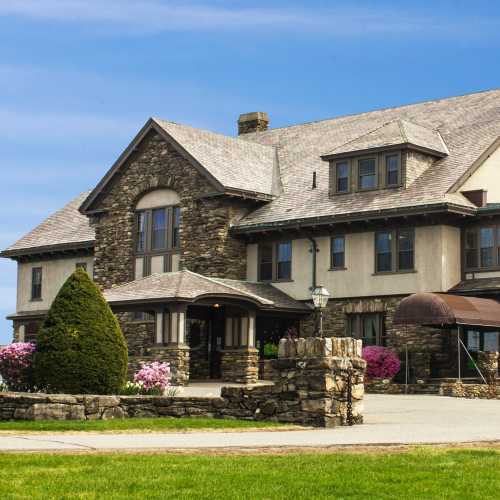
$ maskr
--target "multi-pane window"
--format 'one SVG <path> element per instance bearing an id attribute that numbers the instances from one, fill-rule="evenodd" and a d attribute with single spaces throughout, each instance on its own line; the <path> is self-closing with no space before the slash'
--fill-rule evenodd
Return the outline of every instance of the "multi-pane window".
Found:
<path id="1" fill-rule="evenodd" d="M 349 164 L 347 161 L 344 161 L 336 163 L 336 193 L 345 193 L 349 191 Z"/>
<path id="2" fill-rule="evenodd" d="M 42 298 L 42 267 L 37 267 L 32 268 L 32 272 L 31 295 L 31 300 L 38 300 Z"/>
<path id="3" fill-rule="evenodd" d="M 146 222 L 147 212 L 140 212 L 136 214 L 136 250 L 139 252 L 145 252 L 146 232 Z"/>
<path id="4" fill-rule="evenodd" d="M 398 229 L 400 230 L 380 231 L 375 234 L 375 272 L 385 272 L 408 271 L 414 269 L 414 229 Z"/>
<path id="5" fill-rule="evenodd" d="M 358 187 L 360 190 L 369 189 L 373 189 L 377 187 L 376 158 L 368 158 L 366 159 L 362 159 L 358 161 Z"/>
<path id="6" fill-rule="evenodd" d="M 179 235 L 180 227 L 180 221 L 181 213 L 179 207 L 173 207 L 172 218 L 172 248 L 179 248 L 180 244 L 180 233 Z"/>
<path id="7" fill-rule="evenodd" d="M 499 341 L 499 331 L 488 331 L 470 330 L 466 330 L 466 339 L 467 349 L 472 352 L 482 351 L 489 352 L 498 352 L 500 346 Z"/>
<path id="8" fill-rule="evenodd" d="M 291 241 L 284 241 L 286 242 L 272 243 L 264 243 L 259 246 L 259 281 L 285 280 L 291 280 L 292 248 Z"/>
<path id="9" fill-rule="evenodd" d="M 365 314 L 351 314 L 347 315 L 347 335 L 362 340 L 363 346 L 372 345 L 385 345 L 385 337 L 384 316 L 380 313 L 367 313 Z"/>
<path id="10" fill-rule="evenodd" d="M 163 208 L 152 210 L 152 242 L 151 246 L 152 250 L 160 250 L 166 248 L 167 244 L 167 210 Z"/>
<path id="11" fill-rule="evenodd" d="M 331 239 L 331 261 L 330 265 L 331 269 L 343 269 L 345 266 L 345 238 L 342 234 L 342 236 L 333 236 Z"/>
<path id="12" fill-rule="evenodd" d="M 396 186 L 400 184 L 400 178 L 399 154 L 395 154 L 393 155 L 389 155 L 385 157 L 385 165 L 386 169 L 385 176 L 385 180 L 386 186 Z"/>
<path id="13" fill-rule="evenodd" d="M 470 228 L 465 231 L 464 238 L 464 257 L 466 269 L 495 268 L 500 266 L 500 226 L 486 226 L 478 228 Z"/>

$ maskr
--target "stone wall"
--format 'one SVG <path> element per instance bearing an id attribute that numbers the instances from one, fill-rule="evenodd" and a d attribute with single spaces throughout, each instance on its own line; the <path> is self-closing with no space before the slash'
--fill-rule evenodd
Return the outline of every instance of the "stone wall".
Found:
<path id="1" fill-rule="evenodd" d="M 238 418 L 250 420 L 267 420 L 316 426 L 349 425 L 362 422 L 363 378 L 365 363 L 360 357 L 361 343 L 353 339 L 310 338 L 293 340 L 283 339 L 280 344 L 280 357 L 275 361 L 277 378 L 273 384 L 223 387 L 220 397 L 181 397 L 131 396 L 61 395 L 16 393 L 0 393 L 0 420 L 33 420 L 96 419 L 169 416 L 175 417 L 198 416 L 221 418 Z"/>
<path id="2" fill-rule="evenodd" d="M 236 349 L 224 349 L 221 353 L 221 370 L 222 380 L 228 382 L 252 384 L 258 381 L 258 350 L 254 348 L 238 348 Z"/>

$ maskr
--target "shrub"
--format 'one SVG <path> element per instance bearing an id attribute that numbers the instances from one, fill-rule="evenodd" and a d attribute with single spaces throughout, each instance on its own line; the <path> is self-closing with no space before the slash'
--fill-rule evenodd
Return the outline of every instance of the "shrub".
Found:
<path id="1" fill-rule="evenodd" d="M 28 391 L 32 389 L 33 385 L 33 358 L 35 350 L 35 344 L 28 342 L 20 342 L 18 343 L 13 343 L 5 347 L 0 350 L 0 373 L 5 383 L 9 390 L 18 391 Z"/>
<path id="2" fill-rule="evenodd" d="M 104 394 L 119 393 L 125 382 L 128 360 L 126 343 L 117 320 L 99 289 L 84 270 L 78 268 L 67 280 L 58 293 L 39 332 L 34 363 L 35 379 L 38 387 L 49 392 Z"/>
<path id="3" fill-rule="evenodd" d="M 367 368 L 366 372 L 368 379 L 376 378 L 389 379 L 396 375 L 400 369 L 401 363 L 396 353 L 386 347 L 378 346 L 368 346 L 363 348 L 362 355 L 363 359 L 367 362 Z"/>
<path id="4" fill-rule="evenodd" d="M 264 358 L 270 359 L 277 358 L 278 356 L 278 345 L 275 344 L 271 342 L 267 342 L 264 344 L 263 355 L 264 353 Z"/>
<path id="5" fill-rule="evenodd" d="M 170 385 L 170 377 L 171 379 L 170 367 L 168 363 L 153 362 L 151 363 L 142 363 L 141 368 L 134 376 L 134 383 L 139 385 L 142 387 L 141 392 L 143 394 L 156 395 L 163 395 L 166 390 Z"/>

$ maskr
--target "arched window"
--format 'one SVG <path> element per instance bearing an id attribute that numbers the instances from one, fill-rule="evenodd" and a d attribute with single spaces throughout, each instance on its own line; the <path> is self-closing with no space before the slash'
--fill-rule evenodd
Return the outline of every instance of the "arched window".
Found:
<path id="1" fill-rule="evenodd" d="M 135 217 L 135 279 L 156 273 L 175 271 L 179 270 L 180 238 L 180 229 L 181 219 L 180 200 L 176 192 L 168 189 L 159 189 L 146 194 L 137 202 Z"/>

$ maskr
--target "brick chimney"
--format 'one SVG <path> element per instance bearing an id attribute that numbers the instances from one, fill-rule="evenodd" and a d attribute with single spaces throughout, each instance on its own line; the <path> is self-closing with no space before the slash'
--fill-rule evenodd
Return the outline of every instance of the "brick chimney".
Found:
<path id="1" fill-rule="evenodd" d="M 240 115 L 238 121 L 238 135 L 260 131 L 264 131 L 268 129 L 269 121 L 269 115 L 265 112 L 253 112 Z"/>

